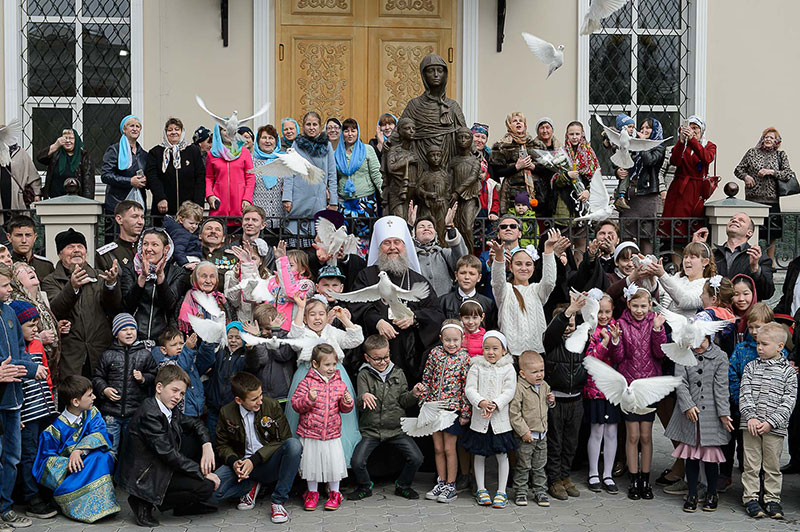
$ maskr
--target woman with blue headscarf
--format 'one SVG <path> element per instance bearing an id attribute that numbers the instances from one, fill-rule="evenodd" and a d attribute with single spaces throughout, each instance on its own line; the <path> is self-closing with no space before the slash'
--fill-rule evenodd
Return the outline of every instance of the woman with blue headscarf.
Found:
<path id="1" fill-rule="evenodd" d="M 338 189 L 340 204 L 340 211 L 347 218 L 378 217 L 379 194 L 382 189 L 382 176 L 378 159 L 372 147 L 363 143 L 360 137 L 360 128 L 356 120 L 348 117 L 342 124 L 342 139 L 334 152 L 338 177 Z M 369 226 L 365 224 L 356 224 L 352 229 L 353 234 L 365 239 L 369 237 Z"/>
<path id="2" fill-rule="evenodd" d="M 624 189 L 627 194 L 627 209 L 618 209 L 621 223 L 622 240 L 634 240 L 638 242 L 642 253 L 649 255 L 652 251 L 652 243 L 655 238 L 655 217 L 660 201 L 666 194 L 665 184 L 660 179 L 660 170 L 665 157 L 666 147 L 662 144 L 653 149 L 632 154 L 634 165 L 631 169 L 627 170 L 629 185 Z M 657 119 L 650 117 L 643 121 L 637 134 L 638 138 L 653 140 L 660 140 L 664 139 L 662 125 Z M 637 218 L 651 219 L 637 222 Z M 624 169 L 617 169 L 618 176 Z M 620 194 L 620 198 L 626 197 Z"/>
<path id="3" fill-rule="evenodd" d="M 280 226 L 280 220 L 285 214 L 282 204 L 282 197 L 283 177 L 270 176 L 266 174 L 255 178 L 253 197 L 253 203 L 265 210 L 267 227 L 276 228 Z M 281 150 L 282 146 L 280 137 L 273 125 L 266 125 L 258 129 L 257 140 L 253 150 L 253 161 L 254 167 L 268 165 L 277 159 L 277 155 L 283 153 Z"/>
<path id="4" fill-rule="evenodd" d="M 144 201 L 143 208 L 146 204 L 146 192 L 147 180 L 144 173 L 146 167 L 148 154 L 138 142 L 141 133 L 142 125 L 141 120 L 136 115 L 128 115 L 121 120 L 120 127 L 121 136 L 119 142 L 110 145 L 104 155 L 101 170 L 101 181 L 106 184 L 105 201 L 105 211 L 107 215 L 113 215 L 117 204 L 125 199 L 133 188 L 138 188 Z"/>

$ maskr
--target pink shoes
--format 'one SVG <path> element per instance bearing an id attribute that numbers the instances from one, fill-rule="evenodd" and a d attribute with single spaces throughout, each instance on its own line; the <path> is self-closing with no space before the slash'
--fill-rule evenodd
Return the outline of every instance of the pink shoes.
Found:
<path id="1" fill-rule="evenodd" d="M 319 498 L 319 492 L 313 491 L 315 492 L 308 491 L 303 495 L 304 501 L 304 510 L 308 511 L 312 511 L 316 510 L 318 504 Z"/>
<path id="2" fill-rule="evenodd" d="M 324 507 L 325 510 L 334 511 L 338 509 L 341 504 L 342 500 L 342 496 L 340 492 L 336 491 L 330 491 L 328 499 Z"/>

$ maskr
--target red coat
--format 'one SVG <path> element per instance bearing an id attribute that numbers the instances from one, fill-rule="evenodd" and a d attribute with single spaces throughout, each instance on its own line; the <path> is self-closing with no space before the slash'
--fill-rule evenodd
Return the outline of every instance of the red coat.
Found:
<path id="1" fill-rule="evenodd" d="M 326 383 L 314 368 L 310 368 L 308 374 L 299 384 L 291 400 L 292 406 L 300 415 L 297 431 L 297 436 L 319 440 L 329 440 L 341 437 L 341 418 L 340 413 L 349 413 L 354 407 L 354 401 L 347 405 L 343 401 L 344 394 L 347 390 L 347 385 L 342 381 L 338 369 Z M 311 388 L 317 391 L 317 398 L 313 403 L 308 400 L 308 393 Z"/>
<path id="2" fill-rule="evenodd" d="M 670 164 L 676 167 L 675 176 L 667 192 L 663 214 L 663 218 L 679 218 L 704 217 L 704 200 L 701 194 L 703 179 L 708 175 L 709 167 L 716 155 L 716 145 L 708 141 L 704 147 L 696 138 L 691 138 L 686 145 L 680 141 L 673 147 L 670 158 Z"/>
<path id="3" fill-rule="evenodd" d="M 206 161 L 206 188 L 205 197 L 215 196 L 220 199 L 219 207 L 210 211 L 210 216 L 233 217 L 242 217 L 242 200 L 253 203 L 254 175 L 248 171 L 254 168 L 250 152 L 243 146 L 241 155 L 233 161 L 227 161 L 223 158 L 216 157 L 209 152 Z M 240 225 L 229 221 L 228 225 Z"/>
<path id="4" fill-rule="evenodd" d="M 619 352 L 623 346 L 621 341 L 615 346 L 610 339 L 607 347 L 603 346 L 600 332 L 604 327 L 597 326 L 589 341 L 586 356 L 592 356 L 605 363 L 613 367 L 615 358 L 619 357 Z M 598 389 L 596 384 L 589 373 L 583 391 L 583 396 L 589 399 L 605 399 L 604 394 Z M 605 328 L 615 324 L 613 318 Z"/>
<path id="5" fill-rule="evenodd" d="M 486 330 L 482 327 L 480 327 L 476 332 L 472 333 L 465 330 L 464 337 L 464 344 L 462 347 L 466 348 L 470 357 L 482 356 L 482 343 Z"/>

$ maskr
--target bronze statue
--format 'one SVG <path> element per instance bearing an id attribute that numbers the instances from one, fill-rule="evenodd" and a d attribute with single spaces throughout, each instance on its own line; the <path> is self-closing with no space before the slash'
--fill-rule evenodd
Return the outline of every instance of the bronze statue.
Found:
<path id="1" fill-rule="evenodd" d="M 481 163 L 474 155 L 472 151 L 473 143 L 473 136 L 471 130 L 465 126 L 457 130 L 456 141 L 458 152 L 450 161 L 450 171 L 453 177 L 453 192 L 451 198 L 451 203 L 458 202 L 458 207 L 455 222 L 456 227 L 463 237 L 471 252 L 474 244 L 473 226 L 480 207 L 479 197 L 481 189 Z"/>
<path id="2" fill-rule="evenodd" d="M 396 215 L 406 219 L 409 201 L 416 201 L 416 192 L 417 178 L 420 168 L 420 163 L 412 148 L 415 129 L 414 121 L 408 118 L 401 118 L 398 122 L 396 129 L 397 135 L 396 141 L 386 146 L 387 154 L 382 158 L 383 183 L 382 200 L 386 214 Z"/>
<path id="3" fill-rule="evenodd" d="M 422 172 L 417 184 L 416 194 L 419 201 L 419 215 L 417 219 L 424 217 L 430 217 L 434 222 L 440 243 L 445 243 L 445 219 L 449 204 L 450 195 L 449 191 L 450 175 L 442 166 L 443 153 L 441 149 L 433 148 L 427 153 L 427 158 L 429 169 Z"/>

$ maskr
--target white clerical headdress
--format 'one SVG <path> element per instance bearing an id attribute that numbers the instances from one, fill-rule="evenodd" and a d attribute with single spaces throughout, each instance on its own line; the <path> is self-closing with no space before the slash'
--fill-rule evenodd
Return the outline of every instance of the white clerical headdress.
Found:
<path id="1" fill-rule="evenodd" d="M 421 273 L 419 262 L 414 244 L 408 228 L 407 222 L 400 217 L 390 215 L 381 218 L 375 222 L 372 232 L 367 265 L 371 266 L 376 264 L 378 259 L 381 244 L 385 239 L 394 238 L 402 239 L 405 243 L 410 268 L 418 273 Z"/>

